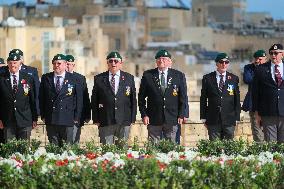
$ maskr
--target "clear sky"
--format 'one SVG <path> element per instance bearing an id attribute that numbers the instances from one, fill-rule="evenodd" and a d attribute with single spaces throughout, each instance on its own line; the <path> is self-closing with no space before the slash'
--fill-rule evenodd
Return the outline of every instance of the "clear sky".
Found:
<path id="1" fill-rule="evenodd" d="M 247 11 L 252 12 L 269 12 L 275 20 L 276 19 L 284 19 L 284 0 L 247 0 Z M 15 2 L 20 1 L 18 0 L 0 0 L 0 4 L 14 3 Z M 37 1 L 35 0 L 21 0 L 29 3 L 34 3 Z M 60 1 L 58 0 L 44 0 L 47 2 L 53 2 L 57 3 Z"/>

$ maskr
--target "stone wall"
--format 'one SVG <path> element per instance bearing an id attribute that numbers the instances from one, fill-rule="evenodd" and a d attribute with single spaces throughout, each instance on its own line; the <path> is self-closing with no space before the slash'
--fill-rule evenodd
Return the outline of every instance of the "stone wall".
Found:
<path id="1" fill-rule="evenodd" d="M 188 123 L 184 124 L 183 123 L 181 133 L 182 131 L 181 138 L 181 145 L 192 147 L 196 146 L 197 142 L 202 139 L 208 139 L 208 135 L 207 131 L 202 123 L 198 122 L 194 123 L 193 121 Z M 130 133 L 129 144 L 133 143 L 134 139 L 138 140 L 141 145 L 147 141 L 147 127 L 143 125 L 141 121 L 139 121 L 134 125 L 132 127 Z M 98 129 L 96 125 L 91 124 L 86 124 L 82 129 L 81 138 L 81 142 L 82 146 L 85 142 L 93 141 L 99 144 Z M 250 122 L 242 121 L 236 126 L 235 135 L 235 139 L 241 138 L 250 142 L 253 140 L 250 126 Z M 37 128 L 33 130 L 31 138 L 39 140 L 42 142 L 42 145 L 47 145 L 48 141 L 46 134 L 45 126 L 41 123 Z"/>

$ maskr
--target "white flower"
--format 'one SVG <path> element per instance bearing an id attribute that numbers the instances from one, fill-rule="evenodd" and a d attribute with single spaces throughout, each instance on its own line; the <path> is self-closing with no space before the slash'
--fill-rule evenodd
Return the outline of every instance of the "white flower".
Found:
<path id="1" fill-rule="evenodd" d="M 37 159 L 42 156 L 46 155 L 47 153 L 45 148 L 44 147 L 40 147 L 35 151 L 34 156 L 34 158 Z"/>

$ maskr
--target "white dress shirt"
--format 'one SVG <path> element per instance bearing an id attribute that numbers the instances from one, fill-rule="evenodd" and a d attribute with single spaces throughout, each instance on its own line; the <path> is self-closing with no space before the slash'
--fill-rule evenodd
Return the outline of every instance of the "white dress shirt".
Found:
<path id="1" fill-rule="evenodd" d="M 274 81 L 275 81 L 275 64 L 273 63 L 271 63 L 271 74 Z M 278 69 L 280 73 L 282 78 L 283 78 L 283 62 L 282 62 L 278 64 Z"/>
<path id="2" fill-rule="evenodd" d="M 117 93 L 119 85 L 120 77 L 120 70 L 118 70 L 115 74 L 114 76 L 115 80 L 115 95 Z M 112 75 L 111 71 L 110 73 L 109 71 L 109 81 L 111 84 Z"/>
<path id="3" fill-rule="evenodd" d="M 218 86 L 219 88 L 220 78 L 221 72 L 220 74 L 217 70 L 216 73 L 216 77 Z M 223 74 L 222 72 L 223 77 L 223 81 L 225 85 L 226 79 L 226 72 L 224 72 Z"/>
<path id="4" fill-rule="evenodd" d="M 62 88 L 63 82 L 64 81 L 66 72 L 64 72 L 60 75 L 57 75 L 54 71 L 54 85 L 56 89 L 57 77 L 57 76 L 61 76 L 60 81 L 60 88 Z"/>
<path id="5" fill-rule="evenodd" d="M 12 88 L 13 86 L 13 82 L 14 78 L 13 75 L 16 75 L 17 83 L 18 86 L 19 82 L 19 71 L 14 74 L 10 72 L 10 80 Z"/>
<path id="6" fill-rule="evenodd" d="M 161 86 L 161 78 L 162 72 L 164 72 L 165 82 L 165 87 L 167 87 L 167 78 L 168 72 L 168 68 L 167 68 L 163 71 L 162 71 L 158 69 L 159 74 L 159 78 L 160 84 Z"/>

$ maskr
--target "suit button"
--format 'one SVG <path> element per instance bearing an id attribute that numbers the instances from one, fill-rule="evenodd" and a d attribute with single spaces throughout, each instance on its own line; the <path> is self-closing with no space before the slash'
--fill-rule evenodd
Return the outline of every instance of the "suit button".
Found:
<path id="1" fill-rule="evenodd" d="M 16 103 L 16 100 L 14 100 L 14 103 Z"/>
<path id="2" fill-rule="evenodd" d="M 115 111 L 116 110 L 119 108 L 115 107 Z"/>
<path id="3" fill-rule="evenodd" d="M 55 107 L 52 108 L 55 109 Z"/>
<path id="4" fill-rule="evenodd" d="M 278 95 L 278 100 L 280 98 Z"/>
<path id="5" fill-rule="evenodd" d="M 62 100 L 61 101 L 62 103 Z"/>
<path id="6" fill-rule="evenodd" d="M 280 91 L 279 87 L 278 90 L 279 91 Z"/>
<path id="7" fill-rule="evenodd" d="M 163 106 L 164 109 L 167 107 Z"/>
<path id="8" fill-rule="evenodd" d="M 222 96 L 221 99 L 223 98 Z"/>
<path id="9" fill-rule="evenodd" d="M 16 112 L 16 110 L 18 109 L 14 108 Z"/>
<path id="10" fill-rule="evenodd" d="M 117 100 L 117 98 L 114 98 L 114 100 Z"/>
<path id="11" fill-rule="evenodd" d="M 166 99 L 167 98 L 164 98 L 164 102 Z"/>
<path id="12" fill-rule="evenodd" d="M 50 101 L 53 102 L 53 100 Z"/>
<path id="13" fill-rule="evenodd" d="M 62 110 L 62 106 L 60 109 Z"/>

